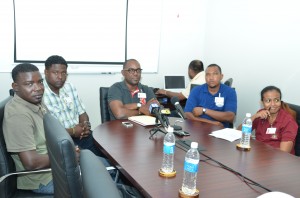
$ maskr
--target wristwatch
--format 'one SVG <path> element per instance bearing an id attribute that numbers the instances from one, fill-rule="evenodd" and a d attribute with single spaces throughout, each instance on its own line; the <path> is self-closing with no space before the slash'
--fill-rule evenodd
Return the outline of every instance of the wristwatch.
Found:
<path id="1" fill-rule="evenodd" d="M 138 110 L 141 106 L 141 103 L 137 103 L 137 108 Z"/>
<path id="2" fill-rule="evenodd" d="M 203 115 L 206 113 L 206 108 L 204 108 L 202 109 Z"/>

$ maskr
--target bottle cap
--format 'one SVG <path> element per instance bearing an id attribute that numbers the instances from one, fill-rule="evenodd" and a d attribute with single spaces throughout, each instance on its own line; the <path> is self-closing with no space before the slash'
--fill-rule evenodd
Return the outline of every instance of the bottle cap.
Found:
<path id="1" fill-rule="evenodd" d="M 168 132 L 174 132 L 174 128 L 170 126 L 168 126 L 167 131 Z"/>
<path id="2" fill-rule="evenodd" d="M 246 113 L 246 117 L 251 117 L 251 113 Z"/>
<path id="3" fill-rule="evenodd" d="M 196 142 L 191 142 L 191 148 L 198 148 L 198 143 Z"/>

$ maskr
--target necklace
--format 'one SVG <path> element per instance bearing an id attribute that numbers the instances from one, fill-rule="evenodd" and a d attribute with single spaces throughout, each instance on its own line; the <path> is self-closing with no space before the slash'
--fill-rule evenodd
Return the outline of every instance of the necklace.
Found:
<path id="1" fill-rule="evenodd" d="M 271 126 L 272 129 L 272 126 L 276 119 L 278 114 L 276 114 L 276 115 L 272 117 L 270 115 L 269 119 L 269 123 Z"/>

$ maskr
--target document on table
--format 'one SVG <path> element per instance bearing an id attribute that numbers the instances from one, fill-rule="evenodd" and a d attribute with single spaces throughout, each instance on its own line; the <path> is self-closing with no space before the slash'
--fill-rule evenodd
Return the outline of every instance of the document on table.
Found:
<path id="1" fill-rule="evenodd" d="M 156 118 L 151 116 L 143 115 L 139 115 L 141 116 L 134 116 L 128 117 L 128 120 L 132 121 L 139 124 L 143 126 L 155 125 L 156 124 L 155 122 Z"/>
<path id="2" fill-rule="evenodd" d="M 236 140 L 241 138 L 242 136 L 242 132 L 239 130 L 234 129 L 230 128 L 226 128 L 224 129 L 219 130 L 215 131 L 214 131 L 210 134 L 208 135 L 215 136 L 213 137 L 224 139 L 229 141 L 232 142 Z"/>

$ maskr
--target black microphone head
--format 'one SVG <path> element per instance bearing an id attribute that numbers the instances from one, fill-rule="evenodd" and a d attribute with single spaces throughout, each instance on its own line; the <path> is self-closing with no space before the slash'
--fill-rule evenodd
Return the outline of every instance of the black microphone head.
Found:
<path id="1" fill-rule="evenodd" d="M 175 104 L 175 103 L 179 102 L 179 98 L 176 96 L 175 96 L 171 98 L 171 102 L 174 106 Z"/>
<path id="2" fill-rule="evenodd" d="M 153 103 L 151 103 L 149 107 L 149 111 L 152 115 L 153 114 L 157 113 L 160 108 L 158 105 L 159 104 Z"/>

